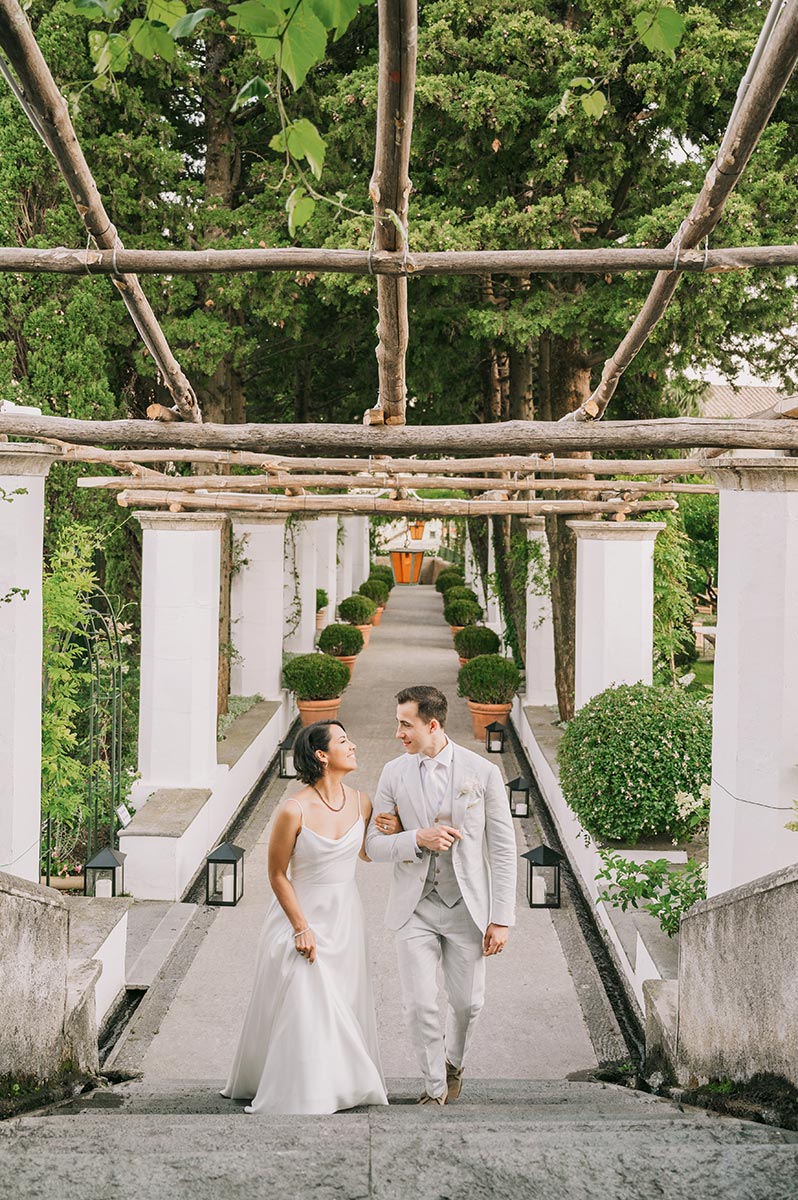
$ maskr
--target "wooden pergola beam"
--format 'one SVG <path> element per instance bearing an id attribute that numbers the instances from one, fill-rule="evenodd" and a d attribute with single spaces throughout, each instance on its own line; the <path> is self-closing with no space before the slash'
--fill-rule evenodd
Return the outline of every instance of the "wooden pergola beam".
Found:
<path id="1" fill-rule="evenodd" d="M 785 0 L 762 53 L 759 44 L 755 52 L 756 66 L 743 80 L 747 88 L 736 105 L 717 154 L 692 208 L 667 247 L 674 256 L 670 269 L 659 272 L 639 313 L 614 353 L 605 363 L 599 385 L 577 410 L 562 419 L 566 422 L 588 422 L 602 417 L 621 377 L 663 316 L 680 281 L 682 255 L 708 238 L 719 222 L 726 202 L 747 165 L 798 60 L 798 0 Z"/>
<path id="2" fill-rule="evenodd" d="M 367 251 L 350 249 L 299 248 L 208 250 L 152 250 L 132 248 L 109 250 L 65 248 L 0 247 L 0 273 L 52 273 L 73 275 L 156 274 L 212 274 L 309 272 L 413 278 L 494 274 L 512 276 L 553 273 L 615 273 L 668 270 L 676 257 L 672 249 L 611 247 L 596 249 L 554 249 L 511 251 L 461 251 L 404 253 L 395 251 Z M 679 257 L 679 272 L 706 274 L 762 268 L 790 268 L 798 265 L 798 245 L 743 247 L 683 251 Z"/>
<path id="3" fill-rule="evenodd" d="M 366 489 L 400 491 L 428 488 L 448 488 L 478 492 L 498 489 L 507 493 L 550 491 L 577 491 L 637 494 L 671 493 L 716 494 L 719 488 L 712 484 L 695 484 L 618 480 L 591 481 L 582 479 L 536 478 L 505 479 L 469 477 L 459 478 L 379 475 L 371 478 L 351 475 L 302 475 L 287 473 L 268 475 L 231 476 L 227 475 L 168 476 L 149 471 L 145 476 L 133 479 L 108 476 L 91 476 L 78 479 L 78 486 L 89 489 L 110 490 L 152 488 L 154 478 L 163 489 L 177 492 L 218 491 L 267 492 L 276 488 L 335 488 L 345 491 L 362 491 Z"/>
<path id="4" fill-rule="evenodd" d="M 64 461 L 103 463 L 111 465 L 181 462 L 196 462 L 255 467 L 274 472 L 369 472 L 375 475 L 400 472 L 423 475 L 433 470 L 442 473 L 480 473 L 494 471 L 513 471 L 562 474 L 581 472 L 586 469 L 585 460 L 537 455 L 519 456 L 503 455 L 472 459 L 421 459 L 392 457 L 377 455 L 367 458 L 299 458 L 233 450 L 208 450 L 179 448 L 140 450 L 121 449 L 113 450 L 95 446 L 75 445 L 52 438 L 40 439 L 60 449 Z M 703 474 L 709 467 L 703 459 L 664 459 L 591 459 L 588 465 L 591 475 L 648 475 L 668 478 L 686 474 Z"/>
<path id="5" fill-rule="evenodd" d="M 66 103 L 38 46 L 24 12 L 16 0 L 0 0 L 0 46 L 7 57 L 16 79 L 5 69 L 3 73 L 32 124 L 55 159 L 87 231 L 101 249 L 117 254 L 122 243 L 105 207 L 74 130 Z M 112 281 L 119 292 L 183 419 L 190 422 L 200 422 L 201 418 L 194 390 L 173 354 L 159 323 L 135 275 L 124 272 L 112 263 Z"/>
<path id="6" fill-rule="evenodd" d="M 566 424 L 559 422 L 514 421 L 480 425 L 423 426 L 392 428 L 334 424 L 256 424 L 234 425 L 172 423 L 166 424 L 136 420 L 90 421 L 26 414 L 16 410 L 0 414 L 0 434 L 29 438 L 52 438 L 88 445 L 119 445 L 127 447 L 179 447 L 295 454 L 384 454 L 388 452 L 442 454 L 524 454 L 619 449 L 720 447 L 725 448 L 798 450 L 798 422 L 791 420 L 719 420 L 700 418 L 671 418 L 643 421 Z"/>
<path id="7" fill-rule="evenodd" d="M 411 515 L 433 517 L 506 515 L 535 516 L 555 514 L 568 515 L 605 514 L 621 518 L 634 513 L 653 511 L 672 511 L 678 507 L 676 501 L 578 500 L 510 500 L 500 497 L 472 500 L 423 500 L 410 497 L 391 499 L 386 497 L 354 495 L 323 496 L 307 494 L 300 496 L 267 495 L 263 496 L 219 494 L 207 495 L 180 493 L 161 488 L 149 490 L 130 489 L 117 493 L 117 503 L 123 507 L 139 507 L 200 510 L 281 513 L 318 513 Z"/>
<path id="8" fill-rule="evenodd" d="M 374 247 L 375 251 L 405 251 L 407 247 L 409 198 L 411 185 L 408 172 L 412 129 L 417 53 L 417 0 L 378 0 L 379 56 L 375 162 L 369 189 L 374 208 Z M 409 337 L 406 276 L 380 274 L 377 279 L 378 335 L 377 355 L 379 384 L 378 403 L 364 418 L 369 423 L 404 424 L 406 407 L 406 351 Z"/>

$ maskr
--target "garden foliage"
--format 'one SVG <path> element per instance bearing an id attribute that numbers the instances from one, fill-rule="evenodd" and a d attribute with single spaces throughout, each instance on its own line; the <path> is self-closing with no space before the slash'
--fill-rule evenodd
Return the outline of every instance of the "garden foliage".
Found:
<path id="1" fill-rule="evenodd" d="M 328 654 L 309 653 L 295 656 L 287 661 L 283 668 L 283 686 L 294 693 L 298 700 L 320 700 L 331 699 L 340 697 L 351 679 L 347 666 Z"/>
<path id="2" fill-rule="evenodd" d="M 335 656 L 350 656 L 359 654 L 363 648 L 364 642 L 362 631 L 352 624 L 329 624 L 321 631 L 318 641 L 319 649 L 327 654 Z"/>
<path id="3" fill-rule="evenodd" d="M 460 668 L 458 676 L 458 694 L 471 700 L 476 703 L 489 704 L 504 704 L 511 703 L 517 691 L 520 681 L 520 673 L 513 661 L 496 654 L 485 654 L 473 658 Z"/>
<path id="4" fill-rule="evenodd" d="M 483 608 L 475 601 L 464 599 L 445 603 L 444 617 L 449 626 L 464 626 L 478 622 L 483 617 Z"/>
<path id="5" fill-rule="evenodd" d="M 339 615 L 343 621 L 355 625 L 363 625 L 371 623 L 376 610 L 377 606 L 367 595 L 355 594 L 341 601 L 338 606 Z"/>
<path id="6" fill-rule="evenodd" d="M 621 840 L 633 846 L 641 837 L 664 834 L 675 837 L 685 831 L 687 816 L 680 810 L 679 793 L 698 794 L 711 777 L 711 710 L 678 687 L 640 684 L 612 686 L 586 703 L 569 723 L 559 747 L 560 783 L 567 801 L 589 836 L 603 840 Z"/>
<path id="7" fill-rule="evenodd" d="M 500 647 L 500 640 L 497 634 L 487 626 L 474 624 L 465 626 L 454 635 L 454 643 L 456 651 L 461 658 L 471 659 L 480 655 L 493 654 L 497 653 Z"/>

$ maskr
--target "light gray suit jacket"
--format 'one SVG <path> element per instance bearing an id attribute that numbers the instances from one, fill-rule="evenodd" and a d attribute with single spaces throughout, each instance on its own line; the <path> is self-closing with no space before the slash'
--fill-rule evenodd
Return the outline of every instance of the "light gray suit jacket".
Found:
<path id="1" fill-rule="evenodd" d="M 483 933 L 490 922 L 507 926 L 514 924 L 517 856 L 515 833 L 504 784 L 498 767 L 475 753 L 452 742 L 452 825 L 463 834 L 450 849 L 453 869 L 465 903 L 476 925 Z M 416 849 L 415 829 L 429 827 L 433 822 L 427 808 L 421 780 L 420 755 L 405 754 L 385 765 L 374 797 L 372 817 L 366 837 L 366 852 L 373 861 L 395 864 L 385 924 L 396 931 L 407 922 L 421 899 L 429 867 L 430 851 Z M 405 831 L 395 835 L 383 835 L 373 822 L 379 813 L 397 811 Z"/>

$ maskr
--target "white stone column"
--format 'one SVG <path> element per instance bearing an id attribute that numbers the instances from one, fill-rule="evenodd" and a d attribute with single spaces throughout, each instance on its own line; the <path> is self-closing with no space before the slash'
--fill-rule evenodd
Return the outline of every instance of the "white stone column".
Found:
<path id="1" fill-rule="evenodd" d="M 159 787 L 209 787 L 217 771 L 217 692 L 219 641 L 220 534 L 227 518 L 216 514 L 187 513 L 135 512 L 143 531 L 142 572 L 141 682 L 139 725 L 139 767 L 142 778 L 135 791 L 143 797 Z"/>
<path id="2" fill-rule="evenodd" d="M 314 520 L 302 519 L 286 526 L 285 547 L 284 603 L 285 607 L 284 650 L 295 654 L 313 652 L 315 640 L 316 550 L 316 524 Z"/>
<path id="3" fill-rule="evenodd" d="M 652 682 L 653 616 L 653 553 L 656 534 L 665 527 L 663 523 L 625 521 L 609 522 L 593 520 L 567 522 L 578 540 L 577 558 L 576 634 L 575 657 L 575 706 L 577 710 L 592 697 L 613 684 Z"/>
<path id="4" fill-rule="evenodd" d="M 256 514 L 242 514 L 232 515 L 233 535 L 241 547 L 237 552 L 244 561 L 233 575 L 231 583 L 231 639 L 241 659 L 231 665 L 231 694 L 247 696 L 259 694 L 268 699 L 279 698 L 281 689 L 284 607 L 283 583 L 285 518 Z"/>
<path id="5" fill-rule="evenodd" d="M 467 528 L 464 539 L 464 579 L 466 586 L 473 588 L 477 587 L 479 576 L 475 555 L 469 534 Z"/>
<path id="6" fill-rule="evenodd" d="M 728 469 L 712 469 L 713 477 L 721 488 L 717 627 L 713 711 L 712 791 L 710 824 L 708 892 L 711 896 L 798 861 L 798 834 L 784 828 L 794 816 L 793 803 L 798 797 L 798 638 L 795 633 L 798 610 L 798 458 L 780 457 L 777 465 L 758 458 L 735 459 Z"/>
<path id="7" fill-rule="evenodd" d="M 492 522 L 489 518 L 485 518 L 487 523 L 488 541 L 488 579 L 484 588 L 485 600 L 485 623 L 495 630 L 504 641 L 504 622 L 499 602 L 492 585 L 496 577 L 496 564 Z"/>
<path id="8" fill-rule="evenodd" d="M 356 516 L 351 518 L 352 528 L 353 555 L 352 560 L 352 592 L 356 592 L 361 584 L 368 578 L 370 566 L 369 519 L 365 516 Z"/>
<path id="9" fill-rule="evenodd" d="M 42 552 L 45 479 L 55 455 L 49 448 L 37 445 L 4 443 L 0 447 L 0 636 L 0 778 L 3 787 L 0 802 L 0 870 L 39 884 L 40 875 L 42 667 Z M 21 592 L 10 596 L 15 587 Z"/>
<path id="10" fill-rule="evenodd" d="M 341 536 L 338 540 L 337 563 L 337 595 L 336 604 L 348 597 L 356 591 L 356 587 L 353 582 L 354 550 L 354 517 L 340 517 Z"/>
<path id="11" fill-rule="evenodd" d="M 524 703 L 531 706 L 543 706 L 556 705 L 554 638 L 551 600 L 548 576 L 549 553 L 543 516 L 522 520 L 527 529 L 527 537 L 533 554 L 526 592 L 526 664 L 525 671 L 526 689 Z"/>
<path id="12" fill-rule="evenodd" d="M 322 516 L 316 519 L 317 563 L 317 587 L 326 591 L 328 598 L 326 624 L 334 623 L 337 600 L 337 537 L 338 521 L 337 516 Z"/>

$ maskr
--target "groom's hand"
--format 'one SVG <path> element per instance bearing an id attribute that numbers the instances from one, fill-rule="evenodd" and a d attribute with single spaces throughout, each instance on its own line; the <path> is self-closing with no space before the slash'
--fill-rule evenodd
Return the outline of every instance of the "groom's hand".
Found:
<path id="1" fill-rule="evenodd" d="M 437 824 L 432 827 L 417 830 L 416 837 L 419 847 L 436 852 L 449 851 L 455 839 L 461 839 L 462 835 L 458 829 L 442 824 Z"/>
<path id="2" fill-rule="evenodd" d="M 509 930 L 507 926 L 503 926 L 491 923 L 488 926 L 484 936 L 484 956 L 490 956 L 502 951 L 508 939 Z"/>

